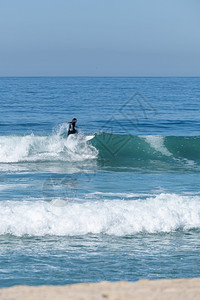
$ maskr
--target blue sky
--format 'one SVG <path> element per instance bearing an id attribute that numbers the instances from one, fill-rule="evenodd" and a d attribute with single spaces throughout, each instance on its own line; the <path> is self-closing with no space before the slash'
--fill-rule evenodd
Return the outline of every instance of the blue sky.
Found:
<path id="1" fill-rule="evenodd" d="M 0 0 L 0 76 L 200 76 L 200 0 L 194 0 L 83 0 Z"/>

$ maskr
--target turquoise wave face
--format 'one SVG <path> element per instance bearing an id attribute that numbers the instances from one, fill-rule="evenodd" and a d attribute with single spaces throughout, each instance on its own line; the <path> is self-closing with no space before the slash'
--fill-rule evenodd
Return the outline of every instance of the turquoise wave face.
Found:
<path id="1" fill-rule="evenodd" d="M 152 160 L 163 162 L 170 162 L 178 164 L 183 162 L 187 163 L 192 162 L 199 164 L 200 160 L 200 136 L 190 137 L 160 136 L 156 135 L 148 136 L 121 135 L 117 134 L 101 133 L 96 136 L 92 143 L 99 151 L 99 158 L 111 161 L 115 161 L 122 165 L 128 161 L 131 165 L 135 165 L 140 162 L 146 162 Z"/>

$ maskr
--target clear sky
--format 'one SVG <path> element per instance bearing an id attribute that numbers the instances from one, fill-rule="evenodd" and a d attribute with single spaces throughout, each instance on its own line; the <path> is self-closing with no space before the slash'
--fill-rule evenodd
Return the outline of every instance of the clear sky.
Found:
<path id="1" fill-rule="evenodd" d="M 0 76 L 200 76 L 200 0 L 195 0 L 0 0 Z"/>

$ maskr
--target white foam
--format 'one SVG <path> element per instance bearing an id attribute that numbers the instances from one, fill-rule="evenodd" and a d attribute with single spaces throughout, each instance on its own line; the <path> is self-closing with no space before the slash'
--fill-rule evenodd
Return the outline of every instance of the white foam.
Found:
<path id="1" fill-rule="evenodd" d="M 60 205 L 56 206 L 44 201 L 25 201 L 19 202 L 15 201 L 6 201 L 0 202 L 0 235 L 11 234 L 18 236 L 22 236 L 26 234 L 33 236 L 53 235 L 70 236 L 82 235 L 91 233 L 96 234 L 100 233 L 119 236 L 132 235 L 142 232 L 150 233 L 171 232 L 179 229 L 186 230 L 196 228 L 200 228 L 200 196 L 182 196 L 174 194 L 161 194 L 154 197 L 146 198 L 146 200 L 112 200 L 96 201 L 74 202 L 66 202 L 66 205 Z"/>
<path id="2" fill-rule="evenodd" d="M 164 142 L 164 137 L 160 136 L 144 136 L 143 138 L 149 143 L 152 148 L 166 156 L 172 156 L 172 153 L 168 151 L 169 150 L 165 147 Z"/>
<path id="3" fill-rule="evenodd" d="M 11 162 L 36 161 L 59 161 L 57 160 L 66 161 L 82 161 L 88 159 L 93 159 L 97 157 L 98 153 L 97 149 L 83 140 L 82 141 L 81 136 L 74 136 L 67 139 L 62 137 L 58 134 L 47 136 L 36 136 L 34 134 L 23 136 L 0 136 L 0 162 L 7 163 Z"/>
<path id="4" fill-rule="evenodd" d="M 5 185 L 5 183 L 3 184 L 0 183 L 0 190 L 1 192 L 7 190 L 11 189 L 12 190 L 21 188 L 19 189 L 27 189 L 29 186 L 30 185 L 26 183 L 25 185 L 25 183 L 21 184 L 17 183 L 18 184 L 8 184 L 7 181 Z"/>

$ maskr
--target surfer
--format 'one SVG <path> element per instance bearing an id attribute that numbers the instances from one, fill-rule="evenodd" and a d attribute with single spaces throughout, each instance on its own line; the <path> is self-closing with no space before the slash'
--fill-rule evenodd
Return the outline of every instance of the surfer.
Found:
<path id="1" fill-rule="evenodd" d="M 76 118 L 73 118 L 71 122 L 68 122 L 69 126 L 68 131 L 68 137 L 71 133 L 72 134 L 78 133 L 78 130 L 75 129 L 75 127 L 77 120 Z"/>

